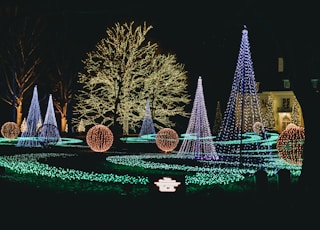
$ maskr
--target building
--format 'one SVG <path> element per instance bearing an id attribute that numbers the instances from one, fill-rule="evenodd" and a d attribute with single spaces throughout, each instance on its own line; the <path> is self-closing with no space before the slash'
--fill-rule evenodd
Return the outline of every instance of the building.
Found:
<path id="1" fill-rule="evenodd" d="M 288 124 L 292 123 L 299 126 L 304 127 L 304 123 L 302 110 L 300 105 L 293 91 L 291 90 L 280 90 L 278 91 L 267 91 L 257 92 L 260 98 L 261 106 L 261 112 L 266 128 L 273 131 L 280 133 L 286 128 Z M 268 126 L 267 124 L 273 124 L 273 127 Z M 268 118 L 272 121 L 267 121 Z"/>

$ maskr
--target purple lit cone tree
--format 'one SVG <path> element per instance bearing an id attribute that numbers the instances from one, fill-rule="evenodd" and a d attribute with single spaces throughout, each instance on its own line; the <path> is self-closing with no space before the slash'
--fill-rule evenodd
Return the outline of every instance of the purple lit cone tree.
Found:
<path id="1" fill-rule="evenodd" d="M 257 94 L 256 84 L 248 37 L 248 31 L 246 27 L 242 31 L 242 36 L 240 48 L 230 96 L 224 115 L 220 130 L 215 143 L 218 154 L 224 162 L 232 162 L 233 165 L 248 167 L 256 167 L 261 168 L 263 161 L 263 154 L 269 153 L 270 146 L 261 144 L 261 139 L 266 139 L 267 135 L 263 126 L 261 127 L 260 134 L 255 136 L 250 141 L 248 135 L 255 135 L 253 129 L 256 123 L 257 124 L 263 123 L 260 108 L 259 98 Z"/>
<path id="2" fill-rule="evenodd" d="M 142 125 L 140 130 L 139 137 L 141 137 L 145 135 L 156 135 L 156 133 L 154 125 L 150 108 L 150 105 L 149 100 L 147 100 L 146 107 L 145 115 L 143 121 Z M 155 142 L 155 139 L 153 139 L 149 141 Z"/>
<path id="3" fill-rule="evenodd" d="M 217 160 L 218 156 L 214 145 L 207 116 L 207 112 L 203 93 L 202 80 L 200 76 L 198 79 L 198 83 L 191 115 L 186 133 L 185 134 L 183 141 L 177 154 L 189 154 L 194 155 L 195 159 L 204 160 Z"/>
<path id="4" fill-rule="evenodd" d="M 47 108 L 44 121 L 38 136 L 39 140 L 43 147 L 47 147 L 50 145 L 54 145 L 61 141 L 60 133 L 59 132 L 55 115 L 55 113 L 53 105 L 52 94 L 50 94 L 49 97 Z"/>
<path id="5" fill-rule="evenodd" d="M 34 89 L 31 103 L 29 109 L 28 115 L 27 117 L 25 131 L 21 133 L 21 135 L 18 139 L 18 141 L 16 145 L 18 147 L 41 147 L 41 145 L 38 139 L 38 134 L 39 128 L 42 124 L 42 120 L 39 103 L 38 99 L 38 95 L 37 86 L 35 86 Z"/>

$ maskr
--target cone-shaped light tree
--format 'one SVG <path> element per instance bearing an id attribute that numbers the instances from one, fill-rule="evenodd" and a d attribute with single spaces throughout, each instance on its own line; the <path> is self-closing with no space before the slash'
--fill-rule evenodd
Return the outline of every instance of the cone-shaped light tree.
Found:
<path id="1" fill-rule="evenodd" d="M 219 155 L 223 156 L 224 161 L 231 161 L 242 166 L 256 166 L 263 162 L 263 158 L 255 155 L 266 153 L 260 149 L 270 148 L 267 146 L 263 146 L 259 143 L 261 139 L 266 139 L 266 133 L 263 126 L 258 126 L 262 129 L 257 136 L 255 141 L 246 141 L 248 134 L 255 134 L 254 130 L 255 124 L 263 124 L 261 115 L 259 98 L 257 94 L 256 84 L 248 36 L 248 31 L 246 25 L 242 31 L 242 36 L 238 58 L 231 91 L 219 133 L 217 137 L 216 149 Z M 256 150 L 260 150 L 258 154 Z M 222 144 L 227 142 L 229 144 Z"/>
<path id="2" fill-rule="evenodd" d="M 54 145 L 61 140 L 60 134 L 58 128 L 56 119 L 55 114 L 52 97 L 52 94 L 50 94 L 49 97 L 45 118 L 38 137 L 40 142 L 42 146 L 47 147 L 50 145 Z"/>
<path id="3" fill-rule="evenodd" d="M 191 115 L 188 125 L 187 131 L 186 132 L 182 143 L 178 152 L 178 154 L 194 154 L 195 159 L 206 160 L 214 160 L 219 159 L 214 145 L 213 140 L 210 129 L 210 125 L 208 121 L 207 114 L 203 92 L 202 82 L 202 78 L 200 76 L 198 79 L 197 88 Z"/>
<path id="4" fill-rule="evenodd" d="M 41 147 L 41 145 L 38 139 L 38 133 L 40 129 L 39 129 L 42 125 L 42 119 L 41 114 L 38 97 L 37 85 L 34 87 L 32 99 L 29 109 L 29 110 L 26 122 L 26 129 L 23 133 L 22 131 L 20 138 L 18 138 L 18 141 L 16 145 L 18 147 Z"/>
<path id="5" fill-rule="evenodd" d="M 151 113 L 149 100 L 147 100 L 145 114 L 143 121 L 142 126 L 140 130 L 139 137 L 143 136 L 144 135 L 153 134 L 155 135 L 156 133 L 155 128 L 153 122 L 152 115 Z"/>

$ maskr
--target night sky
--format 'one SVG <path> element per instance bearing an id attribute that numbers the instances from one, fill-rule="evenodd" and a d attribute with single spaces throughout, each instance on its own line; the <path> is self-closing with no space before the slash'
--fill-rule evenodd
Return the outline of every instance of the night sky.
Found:
<path id="1" fill-rule="evenodd" d="M 65 48 L 71 53 L 70 62 L 78 64 L 81 69 L 81 60 L 85 58 L 85 54 L 93 50 L 97 42 L 106 35 L 106 28 L 113 26 L 117 22 L 126 22 L 135 21 L 138 25 L 145 21 L 154 28 L 147 34 L 147 39 L 157 42 L 162 52 L 176 54 L 178 61 L 185 65 L 185 69 L 188 73 L 190 94 L 194 94 L 198 77 L 202 76 L 205 98 L 210 122 L 213 122 L 214 115 L 217 101 L 220 100 L 223 110 L 229 97 L 240 46 L 243 26 L 247 25 L 256 80 L 261 82 L 261 87 L 265 90 L 272 90 L 277 84 L 281 83 L 281 78 L 295 75 L 297 66 L 304 61 L 305 71 L 305 77 L 319 75 L 320 58 L 319 37 L 317 32 L 320 28 L 316 19 L 316 6 L 305 1 L 303 6 L 289 1 L 258 1 L 254 0 L 238 1 L 227 0 L 219 1 L 182 1 L 178 3 L 174 1 L 148 1 L 144 0 L 130 1 L 101 1 L 97 0 L 81 1 L 45 0 L 41 1 L 20 1 L 21 9 L 26 14 L 37 14 L 45 16 L 51 19 L 52 30 L 60 30 L 66 32 L 63 36 L 67 40 L 66 44 L 71 44 Z M 280 77 L 277 71 L 277 60 L 279 56 L 284 57 L 285 71 Z"/>

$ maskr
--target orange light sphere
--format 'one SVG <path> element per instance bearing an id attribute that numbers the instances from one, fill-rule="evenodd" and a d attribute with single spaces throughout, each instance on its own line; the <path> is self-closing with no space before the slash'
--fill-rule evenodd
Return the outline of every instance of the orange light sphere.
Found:
<path id="1" fill-rule="evenodd" d="M 114 139 L 113 133 L 112 132 L 107 126 L 101 125 L 95 125 L 89 129 L 86 135 L 86 141 L 88 145 L 91 149 L 92 150 L 96 152 L 104 152 L 108 150 L 109 150 L 113 143 Z"/>
<path id="2" fill-rule="evenodd" d="M 169 152 L 173 151 L 177 146 L 179 142 L 179 137 L 175 130 L 174 130 L 170 128 L 162 128 L 156 135 L 156 144 L 158 148 L 166 153 Z"/>
<path id="3" fill-rule="evenodd" d="M 297 165 L 302 165 L 302 160 L 303 146 L 305 138 L 305 135 L 304 128 L 299 126 L 292 126 L 289 128 L 287 128 L 281 132 L 278 138 L 276 145 L 278 152 L 279 156 L 285 161 L 290 164 Z"/>
<path id="4" fill-rule="evenodd" d="M 16 139 L 20 133 L 20 129 L 18 125 L 14 122 L 7 122 L 3 124 L 1 128 L 1 133 L 3 137 L 11 140 L 14 139 Z"/>

